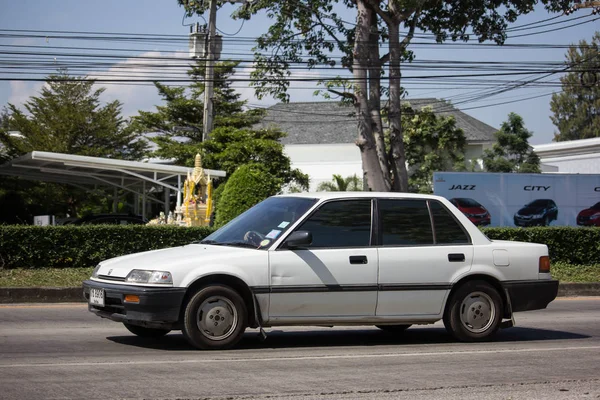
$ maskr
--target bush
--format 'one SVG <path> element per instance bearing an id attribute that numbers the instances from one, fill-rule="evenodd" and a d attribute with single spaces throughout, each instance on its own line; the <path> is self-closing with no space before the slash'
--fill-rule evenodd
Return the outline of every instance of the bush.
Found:
<path id="1" fill-rule="evenodd" d="M 193 241 L 202 239 L 212 232 L 211 228 L 201 227 L 187 228 L 172 226 L 148 226 L 138 225 L 122 226 L 116 225 L 70 226 L 0 226 L 0 268 L 56 268 L 93 267 L 102 260 L 126 254 L 187 244 Z"/>
<path id="2" fill-rule="evenodd" d="M 532 227 L 530 228 L 485 228 L 481 230 L 491 239 L 521 241 L 545 244 L 548 246 L 550 258 L 552 262 L 562 262 L 572 264 L 591 265 L 599 263 L 600 259 L 600 229 L 596 228 L 560 227 Z"/>
<path id="3" fill-rule="evenodd" d="M 218 201 L 218 208 L 216 211 L 216 227 L 222 226 L 237 216 L 261 201 L 279 192 L 282 184 L 281 180 L 273 176 L 263 167 L 257 164 L 246 164 L 237 169 L 228 180 Z"/>

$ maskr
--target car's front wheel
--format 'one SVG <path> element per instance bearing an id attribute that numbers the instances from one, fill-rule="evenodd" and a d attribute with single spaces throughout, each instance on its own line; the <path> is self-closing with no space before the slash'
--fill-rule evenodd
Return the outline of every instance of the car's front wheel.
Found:
<path id="1" fill-rule="evenodd" d="M 483 281 L 470 281 L 460 286 L 452 296 L 444 315 L 443 321 L 446 328 L 454 337 L 461 341 L 471 342 L 487 340 L 496 333 L 500 325 L 502 318 L 502 300 L 496 289 L 488 283 Z"/>
<path id="2" fill-rule="evenodd" d="M 126 328 L 132 333 L 140 337 L 149 338 L 159 338 L 164 336 L 171 331 L 168 329 L 149 328 L 130 324 L 128 323 L 123 323 Z"/>
<path id="3" fill-rule="evenodd" d="M 228 286 L 220 285 L 213 285 L 201 289 L 193 295 L 185 308 L 183 330 L 184 337 L 193 346 L 200 349 L 229 349 L 239 342 L 247 325 L 247 308 L 241 296 Z"/>

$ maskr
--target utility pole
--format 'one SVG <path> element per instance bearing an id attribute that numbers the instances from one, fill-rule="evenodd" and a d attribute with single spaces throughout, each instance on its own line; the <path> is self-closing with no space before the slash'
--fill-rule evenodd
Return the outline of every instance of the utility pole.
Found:
<path id="1" fill-rule="evenodd" d="M 213 128 L 213 109 L 214 81 L 215 44 L 216 28 L 217 6 L 217 0 L 210 0 L 210 5 L 208 29 L 208 36 L 206 52 L 205 94 L 203 121 L 203 142 L 207 140 Z"/>

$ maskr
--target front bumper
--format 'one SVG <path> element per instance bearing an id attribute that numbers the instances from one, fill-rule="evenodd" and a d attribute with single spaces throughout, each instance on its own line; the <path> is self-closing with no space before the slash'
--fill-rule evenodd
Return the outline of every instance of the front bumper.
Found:
<path id="1" fill-rule="evenodd" d="M 542 309 L 546 308 L 548 304 L 556 298 L 558 291 L 559 280 L 536 280 L 534 281 L 521 281 L 503 282 L 502 285 L 509 294 L 513 313 L 514 312 Z"/>
<path id="2" fill-rule="evenodd" d="M 542 225 L 543 223 L 543 218 L 533 219 L 523 219 L 516 217 L 514 219 L 514 225 L 517 226 L 524 226 L 522 227 L 533 226 Z"/>
<path id="3" fill-rule="evenodd" d="M 185 294 L 187 288 L 159 287 L 147 287 L 108 283 L 86 280 L 83 284 L 83 296 L 89 303 L 89 294 L 91 288 L 103 289 L 105 294 L 105 306 L 101 307 L 88 304 L 89 311 L 103 318 L 107 318 L 116 321 L 152 328 L 176 329 L 179 319 L 180 311 Z M 125 295 L 139 295 L 139 303 L 124 302 Z"/>

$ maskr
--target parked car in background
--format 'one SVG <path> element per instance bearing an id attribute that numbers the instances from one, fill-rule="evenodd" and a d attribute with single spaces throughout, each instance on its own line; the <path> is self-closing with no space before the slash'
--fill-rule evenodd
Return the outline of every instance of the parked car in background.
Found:
<path id="1" fill-rule="evenodd" d="M 514 218 L 514 222 L 515 226 L 533 226 L 537 225 L 542 226 L 548 226 L 553 221 L 557 220 L 558 210 L 556 203 L 551 199 L 537 199 L 525 205 L 525 206 L 515 213 Z"/>
<path id="2" fill-rule="evenodd" d="M 589 208 L 584 210 L 580 211 L 577 217 L 577 225 L 588 226 L 600 226 L 600 201 Z"/>
<path id="3" fill-rule="evenodd" d="M 541 244 L 490 240 L 464 215 L 446 199 L 438 196 L 400 193 L 350 192 L 323 192 L 274 196 L 263 201 L 200 241 L 184 246 L 132 254 L 103 261 L 94 270 L 90 279 L 83 282 L 83 292 L 91 312 L 100 317 L 120 322 L 134 335 L 157 338 L 179 329 L 191 345 L 200 349 L 227 349 L 238 343 L 247 327 L 258 328 L 281 326 L 346 325 L 374 325 L 383 330 L 398 334 L 413 325 L 432 324 L 440 320 L 455 338 L 462 341 L 488 341 L 498 329 L 513 326 L 513 312 L 544 309 L 557 295 L 558 281 L 551 279 L 548 246 Z"/>
<path id="4" fill-rule="evenodd" d="M 466 215 L 468 219 L 476 225 L 481 225 L 483 226 L 491 224 L 491 217 L 487 209 L 473 199 L 469 198 L 453 198 L 449 201 L 458 208 L 462 213 Z"/>
<path id="5" fill-rule="evenodd" d="M 83 217 L 70 222 L 64 223 L 71 225 L 96 225 L 100 224 L 121 225 L 142 225 L 147 223 L 148 221 L 144 218 L 142 216 L 130 214 L 95 214 Z"/>

